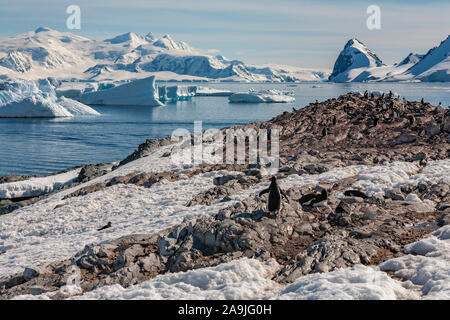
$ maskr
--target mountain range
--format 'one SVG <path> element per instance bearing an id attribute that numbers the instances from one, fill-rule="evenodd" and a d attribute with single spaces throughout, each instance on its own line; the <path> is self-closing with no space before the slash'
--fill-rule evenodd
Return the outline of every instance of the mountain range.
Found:
<path id="1" fill-rule="evenodd" d="M 131 32 L 104 40 L 93 40 L 71 33 L 58 31 L 45 27 L 41 27 L 33 31 L 0 41 L 0 74 L 30 78 L 38 78 L 48 76 L 68 79 L 72 78 L 90 80 L 118 80 L 147 77 L 155 74 L 159 80 L 210 80 L 233 81 L 269 81 L 282 82 L 305 81 L 318 81 L 325 80 L 330 73 L 321 70 L 317 71 L 288 66 L 265 65 L 265 66 L 248 65 L 238 60 L 231 60 L 219 55 L 215 56 L 205 54 L 193 48 L 187 43 L 180 41 L 176 41 L 169 35 L 165 35 L 159 38 L 149 32 L 146 36 L 141 36 Z"/>
<path id="2" fill-rule="evenodd" d="M 372 51 L 356 38 L 349 40 L 339 54 L 331 73 L 325 69 L 317 70 L 281 65 L 253 65 L 219 55 L 210 55 L 192 47 L 185 42 L 174 40 L 169 34 L 158 37 L 151 33 L 143 36 L 130 32 L 105 40 L 94 40 L 67 32 L 60 32 L 44 26 L 35 30 L 0 40 L 0 74 L 31 79 L 50 77 L 69 80 L 120 80 L 142 78 L 155 75 L 158 80 L 176 80 L 262 82 L 287 82 L 310 81 L 351 82 L 378 81 L 450 81 L 450 36 L 438 46 L 423 54 L 411 53 L 400 62 L 393 65 L 387 65 Z"/>

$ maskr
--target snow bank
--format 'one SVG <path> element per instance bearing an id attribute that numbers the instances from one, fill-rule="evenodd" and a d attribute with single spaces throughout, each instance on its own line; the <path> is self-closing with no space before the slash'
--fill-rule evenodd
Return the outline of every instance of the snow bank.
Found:
<path id="1" fill-rule="evenodd" d="M 98 115 L 100 114 L 91 108 L 73 100 L 66 98 L 57 98 L 53 82 L 48 79 L 42 79 L 37 81 L 6 78 L 2 82 L 0 79 L 0 117 L 71 117 L 75 115 Z"/>
<path id="2" fill-rule="evenodd" d="M 326 273 L 314 274 L 310 274 L 299 278 L 280 292 L 276 299 L 287 300 L 315 300 L 319 299 L 328 300 L 390 300 L 397 299 L 414 298 L 408 290 L 402 287 L 401 283 L 391 278 L 385 273 L 374 268 L 361 265 L 355 265 L 355 266 Z"/>
<path id="3" fill-rule="evenodd" d="M 235 93 L 229 96 L 229 101 L 233 103 L 285 103 L 294 102 L 295 98 L 289 93 L 280 91 L 273 89 L 258 91 L 250 91 L 247 93 Z"/>
<path id="4" fill-rule="evenodd" d="M 196 92 L 196 96 L 230 96 L 234 93 L 230 91 L 225 89 L 218 89 L 206 87 L 198 86 Z"/>
<path id="5" fill-rule="evenodd" d="M 395 276 L 401 278 L 405 287 L 418 290 L 423 294 L 422 299 L 429 299 L 450 300 L 450 224 L 437 230 L 429 237 L 406 246 L 404 250 L 407 255 L 384 262 L 379 268 L 384 271 L 391 271 L 395 272 Z"/>
<path id="6" fill-rule="evenodd" d="M 104 90 L 83 93 L 80 99 L 82 103 L 90 105 L 128 105 L 151 106 L 162 106 L 163 104 L 158 100 L 158 96 L 155 84 L 155 76 L 133 81 L 119 86 Z"/>
<path id="7" fill-rule="evenodd" d="M 161 275 L 151 280 L 126 288 L 119 285 L 108 286 L 102 287 L 78 297 L 74 297 L 71 299 L 113 299 L 117 300 L 124 299 L 154 299 L 177 300 L 197 299 L 201 300 L 220 299 L 232 299 L 236 300 L 243 299 L 264 299 L 275 291 L 280 288 L 280 285 L 269 279 L 275 272 L 280 267 L 277 262 L 273 259 L 263 262 L 253 259 L 244 258 L 219 265 L 215 267 L 204 268 L 192 271 Z"/>
<path id="8" fill-rule="evenodd" d="M 194 96 L 197 89 L 197 87 L 195 86 L 181 86 L 175 85 L 177 86 L 162 86 L 158 87 L 158 90 L 159 100 L 165 102 L 173 102 L 178 101 L 189 100 Z"/>
<path id="9" fill-rule="evenodd" d="M 76 169 L 65 173 L 43 177 L 38 177 L 27 180 L 20 181 L 0 184 L 0 199 L 7 199 L 28 197 L 32 197 L 41 195 L 49 193 L 62 187 L 63 186 L 71 184 L 79 175 L 80 169 Z"/>
<path id="10" fill-rule="evenodd" d="M 417 173 L 419 171 L 419 167 L 415 164 L 411 162 L 401 162 L 388 163 L 385 165 L 380 166 L 368 167 L 360 171 L 356 181 L 353 186 L 355 188 L 365 192 L 368 196 L 375 196 L 379 198 L 383 198 L 387 188 L 392 188 L 408 182 L 411 174 Z"/>

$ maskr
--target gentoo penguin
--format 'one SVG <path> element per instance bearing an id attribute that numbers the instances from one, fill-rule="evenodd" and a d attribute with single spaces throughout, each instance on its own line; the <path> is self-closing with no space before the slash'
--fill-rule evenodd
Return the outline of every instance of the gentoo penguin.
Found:
<path id="1" fill-rule="evenodd" d="M 268 189 L 263 190 L 259 193 L 259 197 L 260 196 L 268 192 L 269 193 L 268 197 L 268 201 L 267 205 L 269 213 L 270 215 L 273 211 L 276 215 L 280 209 L 281 205 L 281 200 L 282 202 L 281 196 L 284 196 L 287 201 L 290 202 L 288 198 L 282 189 L 279 187 L 276 176 L 272 176 L 271 181 L 271 183 Z"/>
<path id="2" fill-rule="evenodd" d="M 327 127 L 324 127 L 322 130 L 322 137 L 328 136 L 327 135 L 327 130 L 328 132 Z"/>
<path id="3" fill-rule="evenodd" d="M 336 115 L 334 115 L 333 118 L 332 122 L 334 126 L 335 124 L 336 126 L 337 120 Z"/>
<path id="4" fill-rule="evenodd" d="M 423 106 L 424 102 L 424 98 L 421 99 L 421 103 Z"/>
<path id="5" fill-rule="evenodd" d="M 364 93 L 364 98 L 368 98 L 368 92 L 367 89 Z"/>
<path id="6" fill-rule="evenodd" d="M 109 221 L 106 225 L 98 229 L 98 231 L 102 231 L 103 230 L 111 227 L 112 225 L 111 221 L 110 223 Z"/>
<path id="7" fill-rule="evenodd" d="M 344 192 L 344 195 L 347 196 L 352 197 L 356 197 L 363 198 L 363 199 L 367 198 L 367 195 L 364 193 L 358 190 L 348 190 Z"/>
<path id="8" fill-rule="evenodd" d="M 299 203 L 302 205 L 309 206 L 315 205 L 313 204 L 321 202 L 327 199 L 328 195 L 328 193 L 326 189 L 322 189 L 321 193 L 319 194 L 313 193 L 315 194 L 308 194 L 299 199 Z"/>
<path id="9" fill-rule="evenodd" d="M 392 91 L 389 91 L 389 93 L 388 98 L 391 99 L 393 94 Z"/>
<path id="10" fill-rule="evenodd" d="M 376 116 L 373 120 L 374 124 L 374 126 L 377 126 L 379 121 L 379 120 Z"/>

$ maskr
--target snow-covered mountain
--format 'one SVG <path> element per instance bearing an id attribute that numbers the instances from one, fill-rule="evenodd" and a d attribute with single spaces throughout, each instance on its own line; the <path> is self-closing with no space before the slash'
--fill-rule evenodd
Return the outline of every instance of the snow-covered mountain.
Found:
<path id="1" fill-rule="evenodd" d="M 213 56 L 204 54 L 182 41 L 175 41 L 169 34 L 158 38 L 150 32 L 144 37 L 131 32 L 127 33 L 105 40 L 93 40 L 66 32 L 60 32 L 45 27 L 41 27 L 33 31 L 0 41 L 0 73 L 23 78 L 39 78 L 51 76 L 63 79 L 119 80 L 135 78 L 142 78 L 154 75 L 160 80 L 207 80 L 216 79 L 228 81 L 278 81 L 325 80 L 328 75 L 326 71 L 300 70 L 294 67 L 250 66 L 238 60 L 230 60 L 222 56 Z"/>
<path id="2" fill-rule="evenodd" d="M 450 81 L 450 36 L 438 46 L 432 49 L 425 55 L 411 53 L 399 63 L 392 65 L 386 65 L 369 49 L 362 43 L 356 39 L 349 40 L 339 55 L 335 63 L 333 71 L 329 78 L 329 81 L 338 82 L 386 81 Z"/>
<path id="3" fill-rule="evenodd" d="M 355 38 L 349 40 L 344 47 L 335 63 L 332 73 L 329 78 L 330 81 L 339 82 L 343 82 L 354 81 L 359 76 L 361 72 L 370 68 L 385 66 L 380 59 L 361 42 Z"/>
<path id="4" fill-rule="evenodd" d="M 438 81 L 450 81 L 450 34 L 440 45 L 429 50 L 425 56 L 424 56 L 403 74 L 396 78 L 401 80 L 418 79 L 418 80 L 431 82 Z"/>

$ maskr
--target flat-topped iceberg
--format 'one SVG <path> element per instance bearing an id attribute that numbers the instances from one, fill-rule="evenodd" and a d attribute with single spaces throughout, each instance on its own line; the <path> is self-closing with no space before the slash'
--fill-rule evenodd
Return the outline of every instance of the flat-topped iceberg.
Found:
<path id="1" fill-rule="evenodd" d="M 97 111 L 81 103 L 68 98 L 57 98 L 55 91 L 54 83 L 48 79 L 42 79 L 37 81 L 6 78 L 0 78 L 0 117 L 19 117 L 23 118 L 44 117 L 52 118 L 57 117 L 71 117 L 77 115 L 100 115 Z"/>
<path id="2" fill-rule="evenodd" d="M 256 91 L 251 90 L 247 93 L 235 93 L 229 96 L 229 102 L 236 103 L 285 103 L 294 102 L 295 99 L 290 92 L 285 92 L 273 89 L 268 89 L 270 90 Z"/>
<path id="3" fill-rule="evenodd" d="M 83 93 L 80 99 L 82 103 L 90 105 L 124 105 L 147 106 L 160 106 L 165 105 L 158 99 L 158 91 L 156 90 L 155 77 L 152 76 L 147 78 L 137 80 L 104 90 Z"/>

